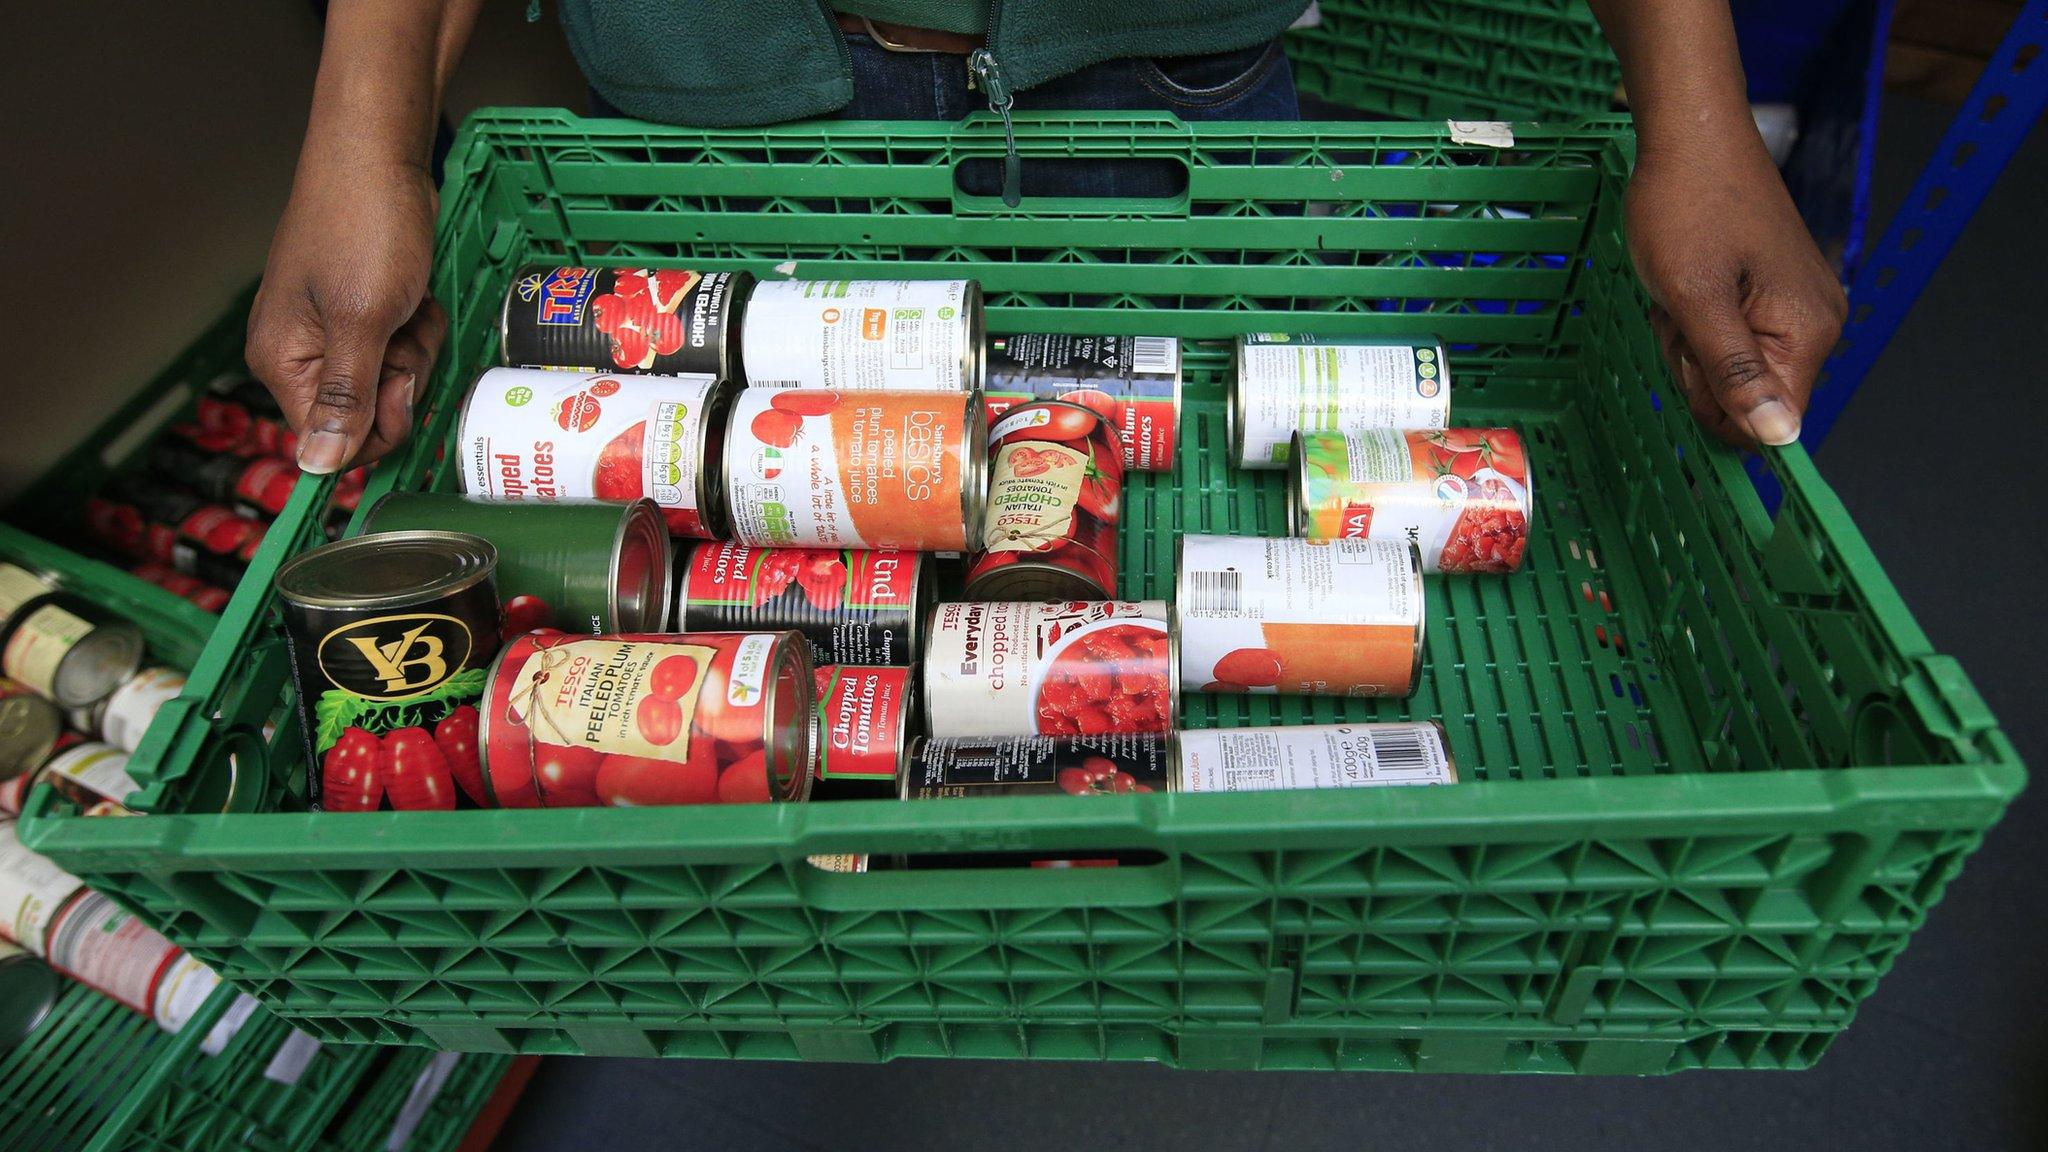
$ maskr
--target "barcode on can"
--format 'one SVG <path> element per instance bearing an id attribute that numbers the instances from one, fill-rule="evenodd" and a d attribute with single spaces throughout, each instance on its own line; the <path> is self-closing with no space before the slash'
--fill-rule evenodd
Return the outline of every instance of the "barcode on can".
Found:
<path id="1" fill-rule="evenodd" d="M 1217 729 L 1180 732 L 1179 790 L 1190 793 L 1447 784 L 1456 783 L 1458 776 L 1437 726 L 1426 723 L 1394 723 L 1390 724 Z"/>
<path id="2" fill-rule="evenodd" d="M 1424 727 L 1390 727 L 1366 730 L 1376 775 L 1380 777 L 1396 774 L 1425 774 L 1433 776 L 1441 774 L 1443 762 L 1441 744 L 1433 729 Z"/>
<path id="3" fill-rule="evenodd" d="M 1240 616 L 1245 614 L 1242 585 L 1243 579 L 1242 573 L 1231 570 L 1192 572 L 1186 574 L 1187 587 L 1181 607 L 1182 614 L 1198 616 Z"/>
<path id="4" fill-rule="evenodd" d="M 1178 338 L 1160 337 L 1135 337 L 1132 342 L 1131 367 L 1134 372 L 1145 373 L 1171 374 L 1177 372 L 1179 343 Z"/>

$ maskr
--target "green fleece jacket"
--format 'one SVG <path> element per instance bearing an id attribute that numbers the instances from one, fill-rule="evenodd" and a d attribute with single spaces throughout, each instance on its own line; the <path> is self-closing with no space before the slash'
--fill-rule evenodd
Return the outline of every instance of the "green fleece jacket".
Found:
<path id="1" fill-rule="evenodd" d="M 645 120 L 702 126 L 756 125 L 806 118 L 835 111 L 852 100 L 852 77 L 845 44 L 827 0 L 559 0 L 569 45 L 593 87 L 614 106 Z M 1021 90 L 1110 58 L 1196 55 L 1242 48 L 1280 34 L 1305 5 L 1302 0 L 989 0 L 989 44 L 1011 89 Z"/>

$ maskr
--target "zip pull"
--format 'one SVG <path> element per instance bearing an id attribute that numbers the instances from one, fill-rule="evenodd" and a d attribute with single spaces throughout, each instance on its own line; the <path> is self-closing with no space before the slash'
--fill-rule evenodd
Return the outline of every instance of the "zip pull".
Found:
<path id="1" fill-rule="evenodd" d="M 542 16 L 542 5 L 541 0 L 529 0 L 525 13 L 526 23 L 538 23 Z"/>
<path id="2" fill-rule="evenodd" d="M 978 87 L 986 94 L 990 109 L 1000 116 L 1004 128 L 1006 148 L 1001 197 L 1006 206 L 1017 208 L 1021 197 L 1021 158 L 1016 145 L 1011 115 L 1014 97 L 991 50 L 982 47 L 970 54 L 967 60 L 970 87 Z"/>

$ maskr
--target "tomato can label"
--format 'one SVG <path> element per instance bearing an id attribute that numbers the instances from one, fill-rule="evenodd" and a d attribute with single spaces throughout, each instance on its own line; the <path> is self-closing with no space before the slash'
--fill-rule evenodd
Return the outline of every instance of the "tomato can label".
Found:
<path id="1" fill-rule="evenodd" d="M 1457 775 L 1439 727 L 1432 723 L 1378 724 L 1214 729 L 1184 732 L 1179 735 L 1178 790 L 1189 793 L 1456 783 Z"/>
<path id="2" fill-rule="evenodd" d="M 743 329 L 743 362 L 748 384 L 753 387 L 870 390 L 971 391 L 981 387 L 982 303 L 978 284 L 969 280 L 927 281 L 891 280 L 831 281 L 788 280 L 757 283 L 748 299 Z"/>
<path id="3" fill-rule="evenodd" d="M 1296 534 L 1313 539 L 1407 539 L 1417 544 L 1425 572 L 1505 574 L 1521 566 L 1533 507 L 1531 475 L 1523 441 L 1512 428 L 1456 429 L 1438 431 L 1303 435 L 1290 479 L 1289 497 Z"/>
<path id="4" fill-rule="evenodd" d="M 930 587 L 922 554 L 898 549 L 832 549 L 762 548 L 727 542 L 707 542 L 694 544 L 679 565 L 679 631 L 796 630 L 805 635 L 817 665 L 905 665 L 916 661 Z"/>
<path id="5" fill-rule="evenodd" d="M 4 674 L 49 697 L 56 698 L 58 670 L 67 656 L 96 628 L 94 624 L 54 603 L 33 610 L 18 623 L 7 639 L 4 650 Z"/>
<path id="6" fill-rule="evenodd" d="M 906 799 L 962 798 L 980 796 L 1048 795 L 1106 795 L 1171 791 L 1173 783 L 1171 740 L 1161 734 L 1107 734 L 1081 737 L 978 737 L 934 738 L 918 741 L 902 791 Z"/>
<path id="7" fill-rule="evenodd" d="M 1413 691 L 1419 674 L 1424 618 L 1421 573 L 1411 544 L 1382 540 L 1316 541 L 1224 536 L 1183 536 L 1176 602 L 1181 682 L 1189 690 L 1351 696 L 1404 696 Z"/>
<path id="8" fill-rule="evenodd" d="M 50 925 L 62 908 L 84 889 L 83 881 L 29 850 L 20 842 L 14 820 L 0 820 L 0 934 L 36 956 L 45 956 Z"/>
<path id="9" fill-rule="evenodd" d="M 808 864 L 822 871 L 837 873 L 867 873 L 870 869 L 870 857 L 866 854 L 823 854 L 806 857 Z"/>
<path id="10" fill-rule="evenodd" d="M 91 805 L 105 799 L 124 805 L 138 786 L 127 770 L 129 759 L 127 752 L 105 743 L 89 740 L 71 747 L 50 758 L 42 773 L 68 800 L 81 805 Z"/>
<path id="11" fill-rule="evenodd" d="M 676 269 L 553 267 L 533 265 L 518 270 L 507 293 L 501 323 L 503 363 L 511 366 L 595 371 L 730 376 L 738 341 L 738 313 L 754 279 L 746 272 L 723 273 Z"/>
<path id="12" fill-rule="evenodd" d="M 627 806 L 797 800 L 807 797 L 811 775 L 810 734 L 814 686 L 806 648 L 793 632 L 773 633 L 625 634 L 590 638 L 531 633 L 510 643 L 492 673 L 482 735 L 487 779 L 498 804 L 505 807 Z"/>
<path id="13" fill-rule="evenodd" d="M 159 979 L 183 951 L 104 895 L 89 890 L 66 906 L 51 927 L 48 960 L 52 968 L 143 1014 L 152 1016 Z"/>
<path id="14" fill-rule="evenodd" d="M 35 574 L 16 565 L 0 562 L 0 631 L 4 631 L 8 622 L 28 603 L 55 590 L 52 585 Z"/>
<path id="15" fill-rule="evenodd" d="M 0 778 L 6 778 L 1 788 L 28 774 L 46 760 L 63 729 L 64 715 L 49 701 L 26 686 L 0 676 Z M 4 810 L 4 800 L 0 800 L 0 810 Z"/>
<path id="16" fill-rule="evenodd" d="M 1101 599 L 1116 591 L 1116 527 L 1120 514 L 1124 477 L 1121 459 L 1105 419 L 1085 407 L 1060 401 L 1022 404 L 996 423 L 991 432 L 990 485 L 981 544 L 984 550 L 968 571 L 966 595 L 974 600 Z"/>
<path id="17" fill-rule="evenodd" d="M 1349 432 L 1382 429 L 1440 429 L 1448 426 L 1450 384 L 1443 347 L 1435 342 L 1266 333 L 1243 336 L 1238 343 L 1236 372 L 1228 412 L 1236 465 L 1244 469 L 1285 467 L 1294 432 Z"/>
<path id="18" fill-rule="evenodd" d="M 979 540 L 985 487 L 987 430 L 978 395 L 907 392 L 837 392 L 756 388 L 743 391 L 736 400 L 725 446 L 725 475 L 735 538 L 750 545 L 820 548 L 898 548 L 960 553 Z"/>
<path id="19" fill-rule="evenodd" d="M 707 453 L 717 410 L 725 404 L 725 391 L 713 375 L 643 376 L 555 372 L 495 367 L 478 378 L 464 404 L 458 442 L 464 461 L 464 492 L 496 499 L 547 501 L 583 499 L 629 502 L 646 496 L 660 506 L 673 534 L 700 537 L 719 535 L 723 524 L 715 465 Z"/>
<path id="20" fill-rule="evenodd" d="M 159 710 L 183 691 L 186 681 L 181 673 L 166 667 L 150 667 L 140 671 L 126 681 L 108 697 L 99 718 L 99 733 L 106 743 L 130 753 L 138 749 L 145 733 Z"/>
<path id="21" fill-rule="evenodd" d="M 1063 602 L 947 603 L 935 608 L 923 666 L 923 694 L 928 734 L 940 737 L 1155 733 L 1171 731 L 1178 709 L 1166 602 Z"/>
<path id="22" fill-rule="evenodd" d="M 817 734 L 814 738 L 816 774 L 820 785 L 876 783 L 892 794 L 907 748 L 912 685 L 910 669 L 897 667 L 826 666 L 815 669 L 817 692 Z"/>
<path id="23" fill-rule="evenodd" d="M 986 399 L 991 422 L 1016 405 L 1036 400 L 1060 400 L 1083 405 L 1100 414 L 1110 425 L 1127 471 L 1171 471 L 1174 467 L 1180 411 L 1181 375 L 1180 341 L 1171 337 L 1099 337 L 1056 335 L 1010 335 L 988 341 Z"/>

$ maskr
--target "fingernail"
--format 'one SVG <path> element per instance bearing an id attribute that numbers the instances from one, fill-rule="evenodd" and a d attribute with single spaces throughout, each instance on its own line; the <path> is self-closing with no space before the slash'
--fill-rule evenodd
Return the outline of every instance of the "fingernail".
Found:
<path id="1" fill-rule="evenodd" d="M 1747 419 L 1752 433 L 1764 444 L 1777 446 L 1786 445 L 1798 440 L 1800 432 L 1800 420 L 1787 405 L 1775 400 L 1769 400 L 1749 411 Z"/>
<path id="2" fill-rule="evenodd" d="M 403 383 L 403 397 L 406 411 L 409 418 L 414 406 L 415 388 L 417 380 L 416 374 L 409 374 Z"/>
<path id="3" fill-rule="evenodd" d="M 338 471 L 346 460 L 347 438 L 339 431 L 323 428 L 313 432 L 304 438 L 297 457 L 300 468 L 307 473 L 326 474 Z"/>

